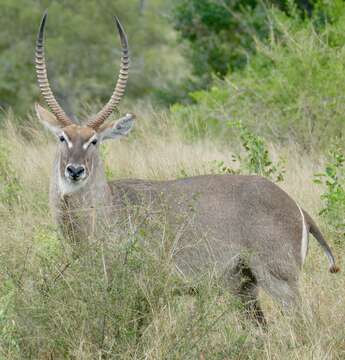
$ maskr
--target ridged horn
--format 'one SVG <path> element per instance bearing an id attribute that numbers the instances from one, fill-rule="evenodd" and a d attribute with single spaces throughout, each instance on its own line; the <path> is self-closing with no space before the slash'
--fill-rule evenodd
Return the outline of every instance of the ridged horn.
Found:
<path id="1" fill-rule="evenodd" d="M 52 112 L 61 123 L 65 126 L 71 125 L 73 123 L 65 113 L 55 98 L 53 93 L 50 87 L 47 72 L 44 50 L 44 39 L 46 19 L 48 14 L 46 9 L 43 15 L 40 26 L 38 34 L 36 43 L 35 60 L 36 71 L 38 83 L 41 91 L 42 95 L 49 107 Z"/>
<path id="2" fill-rule="evenodd" d="M 87 126 L 97 130 L 117 107 L 121 100 L 124 94 L 128 79 L 129 67 L 129 52 L 127 36 L 118 18 L 115 15 L 115 20 L 121 41 L 122 51 L 120 70 L 117 82 L 115 88 L 111 97 L 100 112 L 97 113 L 92 119 L 88 121 Z"/>

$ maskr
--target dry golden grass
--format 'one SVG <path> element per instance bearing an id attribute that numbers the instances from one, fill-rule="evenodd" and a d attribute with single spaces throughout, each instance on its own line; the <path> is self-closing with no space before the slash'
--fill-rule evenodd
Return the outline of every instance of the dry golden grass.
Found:
<path id="1" fill-rule="evenodd" d="M 140 330 L 140 336 L 125 332 L 136 320 L 127 303 L 139 291 L 127 284 L 128 294 L 110 294 L 106 296 L 125 297 L 123 302 L 112 304 L 112 298 L 83 300 L 77 294 L 93 297 L 87 291 L 89 286 L 96 294 L 99 288 L 91 282 L 101 282 L 96 269 L 97 260 L 92 258 L 87 267 L 80 263 L 67 274 L 61 286 L 42 292 L 46 280 L 52 274 L 56 274 L 68 252 L 59 253 L 58 237 L 48 211 L 48 192 L 50 171 L 55 149 L 54 141 L 37 126 L 27 131 L 28 140 L 18 134 L 18 130 L 10 121 L 1 132 L 2 146 L 8 150 L 7 160 L 11 168 L 11 176 L 17 177 L 21 188 L 18 192 L 18 199 L 8 203 L 4 201 L 0 204 L 0 359 L 94 359 L 99 358 L 175 359 L 345 359 L 345 313 L 343 308 L 345 295 L 345 278 L 343 274 L 329 275 L 326 258 L 311 237 L 310 249 L 301 279 L 301 292 L 303 299 L 300 314 L 283 314 L 280 307 L 265 294 L 260 295 L 269 325 L 265 331 L 245 319 L 232 298 L 209 285 L 206 278 L 204 292 L 195 299 L 189 296 L 173 296 L 169 290 L 171 275 L 160 275 L 156 264 L 147 253 L 145 271 L 136 280 L 148 308 Z M 211 138 L 187 143 L 165 114 L 148 113 L 143 115 L 132 138 L 105 145 L 106 166 L 117 179 L 129 177 L 165 179 L 209 173 L 214 170 L 213 160 L 222 160 L 231 166 L 231 149 Z M 315 217 L 320 207 L 320 187 L 312 182 L 313 174 L 321 168 L 320 164 L 293 146 L 282 149 L 271 146 L 273 156 L 283 156 L 287 159 L 285 181 L 280 185 Z M 98 313 L 103 308 L 114 312 L 105 331 Z M 131 268 L 128 273 L 115 265 L 115 274 L 131 278 Z M 337 259 L 342 260 L 344 249 L 337 249 Z M 117 324 L 128 324 L 122 328 L 113 331 Z M 104 333 L 101 342 L 97 340 L 99 331 Z M 327 236 L 327 224 L 320 224 Z M 164 294 L 161 299 L 155 288 Z M 90 270 L 90 263 L 96 267 Z"/>

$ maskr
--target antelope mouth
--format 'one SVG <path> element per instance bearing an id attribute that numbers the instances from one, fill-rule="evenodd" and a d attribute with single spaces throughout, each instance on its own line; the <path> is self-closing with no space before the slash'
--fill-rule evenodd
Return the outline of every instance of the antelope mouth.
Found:
<path id="1" fill-rule="evenodd" d="M 71 184 L 80 184 L 86 181 L 86 178 L 72 178 L 68 176 L 69 177 L 66 177 L 67 182 Z"/>
<path id="2" fill-rule="evenodd" d="M 74 178 L 67 174 L 64 175 L 66 176 L 60 177 L 59 185 L 60 189 L 60 190 L 62 194 L 69 194 L 77 192 L 81 190 L 86 185 L 88 178 L 86 175 L 82 177 L 76 178 Z"/>
<path id="3" fill-rule="evenodd" d="M 85 175 L 81 177 L 74 177 L 67 174 L 65 174 L 65 181 L 70 184 L 73 185 L 79 185 L 87 181 L 87 176 Z"/>

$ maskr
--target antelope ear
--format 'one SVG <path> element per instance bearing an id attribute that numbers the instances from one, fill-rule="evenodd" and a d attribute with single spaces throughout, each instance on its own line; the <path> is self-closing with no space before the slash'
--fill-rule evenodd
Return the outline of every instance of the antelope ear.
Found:
<path id="1" fill-rule="evenodd" d="M 135 116 L 134 114 L 129 113 L 114 123 L 112 123 L 105 125 L 98 130 L 98 131 L 101 141 L 109 139 L 116 139 L 126 135 L 130 132 L 134 124 Z"/>
<path id="2" fill-rule="evenodd" d="M 37 116 L 41 123 L 49 130 L 54 134 L 56 135 L 60 131 L 63 126 L 57 119 L 54 114 L 44 108 L 39 104 L 35 102 L 35 108 Z"/>

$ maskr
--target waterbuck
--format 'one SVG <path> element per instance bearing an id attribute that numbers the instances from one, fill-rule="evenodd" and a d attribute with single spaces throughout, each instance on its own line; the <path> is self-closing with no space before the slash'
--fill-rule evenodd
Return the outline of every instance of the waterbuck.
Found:
<path id="1" fill-rule="evenodd" d="M 287 306 L 298 302 L 298 276 L 308 251 L 308 234 L 312 233 L 324 251 L 330 263 L 329 271 L 333 273 L 338 271 L 332 252 L 314 221 L 290 196 L 272 182 L 260 176 L 220 175 L 210 175 L 167 181 L 122 180 L 107 182 L 99 150 L 100 144 L 106 140 L 119 138 L 129 133 L 134 123 L 135 116 L 129 113 L 114 123 L 104 123 L 119 103 L 124 93 L 128 77 L 129 59 L 127 37 L 119 20 L 115 18 L 122 46 L 120 73 L 112 96 L 100 112 L 86 121 L 84 125 L 78 125 L 68 117 L 55 98 L 48 81 L 44 52 L 44 35 L 47 13 L 45 13 L 40 25 L 36 46 L 36 67 L 38 82 L 43 96 L 51 112 L 36 103 L 36 111 L 39 119 L 56 137 L 59 142 L 51 180 L 50 203 L 57 223 L 66 237 L 82 242 L 106 229 L 112 228 L 115 232 L 119 217 L 128 216 L 140 206 L 147 209 L 147 214 L 163 211 L 172 230 L 179 234 L 176 249 L 173 255 L 178 270 L 185 274 L 195 273 L 204 269 L 214 268 L 228 286 L 244 303 L 260 322 L 264 319 L 257 298 L 257 290 L 259 286 Z"/>

